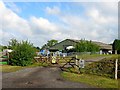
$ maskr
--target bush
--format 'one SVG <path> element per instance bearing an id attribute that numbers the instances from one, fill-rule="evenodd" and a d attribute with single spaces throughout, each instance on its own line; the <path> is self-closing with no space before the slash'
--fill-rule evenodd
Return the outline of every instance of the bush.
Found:
<path id="1" fill-rule="evenodd" d="M 32 44 L 27 41 L 23 41 L 19 43 L 18 41 L 16 44 L 14 44 L 14 48 L 12 48 L 13 50 L 13 51 L 10 55 L 10 57 L 9 64 L 13 65 L 22 66 L 27 66 L 31 64 L 32 64 L 32 62 L 34 58 L 35 54 L 35 50 Z M 12 45 L 11 48 L 12 47 L 13 47 Z"/>
<path id="2" fill-rule="evenodd" d="M 75 48 L 77 52 L 90 52 L 94 53 L 98 51 L 99 51 L 99 46 L 96 44 L 90 41 L 84 40 L 80 40 L 80 42 L 76 44 L 76 47 Z"/>
<path id="3" fill-rule="evenodd" d="M 106 58 L 102 60 L 97 62 L 92 63 L 85 67 L 85 69 L 84 73 L 90 74 L 101 75 L 99 76 L 104 76 L 112 78 L 114 78 L 115 72 L 115 62 L 116 58 L 113 58 L 107 59 Z M 118 70 L 120 70 L 120 66 L 119 68 L 120 64 L 120 60 L 118 60 Z M 120 74 L 118 71 L 118 78 L 120 78 Z"/>

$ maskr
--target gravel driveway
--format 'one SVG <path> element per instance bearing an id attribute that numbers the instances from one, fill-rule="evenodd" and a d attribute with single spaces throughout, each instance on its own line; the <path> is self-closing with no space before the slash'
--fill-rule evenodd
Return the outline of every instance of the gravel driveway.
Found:
<path id="1" fill-rule="evenodd" d="M 2 87 L 5 88 L 94 88 L 94 87 L 81 83 L 79 83 L 68 81 L 62 78 L 60 75 L 61 70 L 57 67 L 36 67 L 34 68 L 29 68 L 22 70 L 16 71 L 18 72 L 7 73 L 3 73 L 2 82 Z"/>

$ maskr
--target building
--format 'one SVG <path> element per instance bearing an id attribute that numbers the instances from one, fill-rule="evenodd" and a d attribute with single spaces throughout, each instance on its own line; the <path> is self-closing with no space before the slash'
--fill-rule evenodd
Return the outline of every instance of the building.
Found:
<path id="1" fill-rule="evenodd" d="M 52 51 L 63 51 L 68 47 L 73 47 L 71 46 L 75 47 L 78 42 L 79 44 L 80 40 L 68 39 L 66 39 L 62 41 L 49 48 L 51 52 Z M 100 54 L 103 54 L 112 53 L 112 45 L 110 45 L 105 43 L 93 41 L 92 42 L 98 45 L 99 47 L 100 45 Z"/>

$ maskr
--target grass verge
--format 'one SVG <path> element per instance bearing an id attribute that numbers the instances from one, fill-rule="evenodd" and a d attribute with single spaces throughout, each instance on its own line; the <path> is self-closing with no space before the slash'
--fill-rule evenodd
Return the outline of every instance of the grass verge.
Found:
<path id="1" fill-rule="evenodd" d="M 1 65 L 0 68 L 1 66 L 0 72 L 14 72 L 22 69 L 35 67 L 40 66 L 41 66 L 45 67 L 50 65 L 46 63 L 34 63 L 34 64 L 27 66 L 21 67 L 23 66 L 17 66 L 5 65 Z"/>
<path id="2" fill-rule="evenodd" d="M 117 59 L 118 55 L 113 55 L 115 54 L 109 55 L 111 54 L 107 55 L 105 55 L 101 54 L 103 55 L 98 54 L 86 55 L 88 54 L 84 54 L 82 55 L 78 55 L 78 58 L 81 59 L 87 60 L 88 59 L 92 59 L 90 60 L 94 59 L 93 60 L 95 59 L 104 57 L 105 58 L 111 58 L 111 57 L 115 58 L 116 57 Z M 71 59 L 73 57 L 69 56 L 67 58 L 66 56 L 64 60 L 63 58 L 60 58 L 59 63 L 67 63 L 65 62 L 67 61 Z M 67 60 L 66 61 L 65 60 L 65 59 Z M 74 57 L 75 57 L 75 56 L 74 55 Z"/>
<path id="3" fill-rule="evenodd" d="M 78 74 L 67 72 L 63 72 L 62 71 L 61 76 L 68 80 L 70 80 L 76 82 L 80 82 L 88 84 L 92 86 L 103 88 L 118 88 L 118 80 L 116 80 L 112 79 L 99 76 L 86 74 Z"/>
<path id="4" fill-rule="evenodd" d="M 2 65 L 0 71 L 5 72 L 13 72 L 23 69 L 25 67 L 17 66 L 6 65 Z"/>
<path id="5" fill-rule="evenodd" d="M 117 57 L 119 55 L 110 55 L 112 54 L 107 55 L 101 54 L 103 55 L 98 54 L 86 55 L 82 54 L 84 55 L 79 55 L 78 58 L 87 59 L 95 59 L 100 57 L 104 57 L 108 58 L 113 57 Z"/>

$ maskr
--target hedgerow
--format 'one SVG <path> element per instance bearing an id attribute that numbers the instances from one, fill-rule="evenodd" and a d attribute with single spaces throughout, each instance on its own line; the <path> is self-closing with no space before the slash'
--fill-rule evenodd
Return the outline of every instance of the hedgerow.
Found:
<path id="1" fill-rule="evenodd" d="M 112 58 L 106 59 L 106 58 L 102 60 L 97 62 L 94 62 L 88 65 L 84 68 L 84 73 L 90 74 L 101 75 L 99 76 L 104 76 L 112 78 L 116 77 L 115 76 L 115 62 L 117 58 Z M 120 57 L 119 55 L 118 62 L 118 69 L 119 71 L 120 69 Z M 120 72 L 118 71 L 118 78 L 120 78 Z"/>

